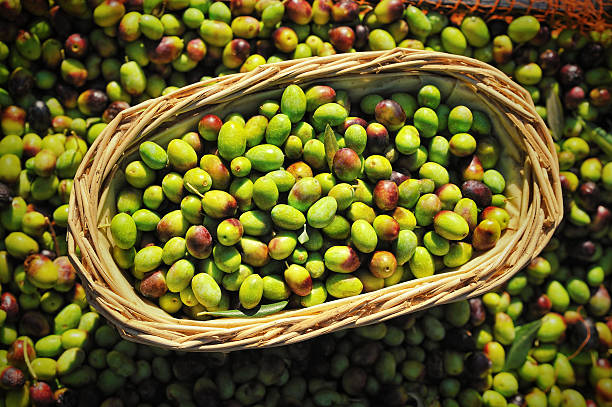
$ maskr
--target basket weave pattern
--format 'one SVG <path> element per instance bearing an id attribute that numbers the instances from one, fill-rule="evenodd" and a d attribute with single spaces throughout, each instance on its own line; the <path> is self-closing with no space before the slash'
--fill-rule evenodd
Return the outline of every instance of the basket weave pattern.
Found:
<path id="1" fill-rule="evenodd" d="M 139 342 L 188 351 L 224 351 L 289 344 L 341 329 L 370 324 L 437 305 L 481 294 L 504 282 L 540 252 L 549 240 L 562 217 L 562 202 L 557 159 L 552 139 L 545 125 L 535 111 L 529 94 L 501 72 L 477 60 L 443 53 L 395 49 L 390 51 L 343 54 L 320 58 L 311 58 L 261 66 L 249 73 L 232 75 L 188 86 L 168 95 L 148 101 L 121 112 L 107 127 L 89 150 L 75 177 L 70 206 L 68 245 L 71 258 L 83 281 L 90 304 L 117 326 L 124 337 Z M 135 158 L 139 143 L 154 136 L 163 137 L 165 130 L 173 126 L 183 132 L 191 130 L 201 116 L 216 108 L 228 113 L 227 103 L 238 103 L 265 91 L 275 90 L 280 92 L 289 84 L 326 84 L 345 79 L 355 88 L 360 88 L 359 81 L 364 80 L 366 88 L 387 77 L 397 81 L 417 80 L 423 77 L 437 78 L 469 90 L 475 100 L 487 106 L 498 115 L 492 118 L 494 125 L 507 130 L 509 143 L 515 147 L 501 153 L 516 157 L 516 191 L 513 203 L 514 227 L 508 228 L 495 248 L 479 255 L 460 268 L 353 297 L 328 302 L 309 308 L 285 311 L 261 318 L 195 320 L 177 319 L 137 294 L 132 285 L 114 263 L 110 251 L 112 246 L 110 235 L 102 225 L 109 222 L 109 202 L 114 204 L 111 187 L 122 174 L 121 164 L 130 153 Z"/>

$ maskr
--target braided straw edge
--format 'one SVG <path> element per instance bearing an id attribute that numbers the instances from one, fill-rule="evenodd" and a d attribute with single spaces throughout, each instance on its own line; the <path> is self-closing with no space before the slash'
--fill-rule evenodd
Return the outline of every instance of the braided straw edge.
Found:
<path id="1" fill-rule="evenodd" d="M 187 86 L 168 95 L 147 101 L 123 111 L 110 123 L 90 148 L 76 174 L 70 201 L 68 244 L 69 255 L 82 280 L 90 304 L 118 328 L 122 336 L 133 341 L 184 351 L 227 351 L 290 344 L 342 329 L 375 323 L 436 305 L 479 295 L 506 281 L 544 248 L 561 220 L 563 212 L 558 163 L 552 137 L 538 114 L 528 93 L 499 70 L 471 58 L 443 53 L 396 48 L 389 51 L 354 53 L 310 58 L 260 66 L 251 72 L 226 76 Z M 136 294 L 134 289 L 117 268 L 104 266 L 114 261 L 108 253 L 108 241 L 97 231 L 99 207 L 103 204 L 106 185 L 117 169 L 117 163 L 123 155 L 164 122 L 195 114 L 212 105 L 229 101 L 260 91 L 282 88 L 290 84 L 342 76 L 400 72 L 415 75 L 420 73 L 441 75 L 465 83 L 508 119 L 506 125 L 517 129 L 511 140 L 524 155 L 520 205 L 520 224 L 508 245 L 498 245 L 469 262 L 470 267 L 406 282 L 379 290 L 302 309 L 286 311 L 260 318 L 230 318 L 201 321 L 174 318 Z"/>

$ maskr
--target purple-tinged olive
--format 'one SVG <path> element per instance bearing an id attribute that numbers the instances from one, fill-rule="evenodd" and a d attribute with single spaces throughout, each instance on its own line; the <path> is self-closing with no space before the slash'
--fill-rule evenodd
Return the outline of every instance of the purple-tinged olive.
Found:
<path id="1" fill-rule="evenodd" d="M 332 5 L 331 12 L 333 21 L 337 23 L 347 22 L 351 22 L 355 21 L 358 17 L 359 11 L 359 5 L 355 1 L 351 0 L 342 0 Z"/>
<path id="2" fill-rule="evenodd" d="M 580 84 L 584 79 L 584 74 L 582 69 L 577 65 L 571 64 L 567 64 L 562 66 L 559 72 L 560 81 L 564 86 L 569 87 L 576 86 Z"/>
<path id="3" fill-rule="evenodd" d="M 576 109 L 581 102 L 585 100 L 586 95 L 584 89 L 579 86 L 574 86 L 564 94 L 564 103 L 566 108 L 571 109 Z"/>
<path id="4" fill-rule="evenodd" d="M 337 51 L 343 52 L 347 52 L 353 47 L 355 40 L 355 34 L 352 28 L 345 26 L 341 26 L 333 28 L 329 32 L 329 39 L 331 43 Z"/>
<path id="5" fill-rule="evenodd" d="M 395 219 L 388 215 L 378 215 L 373 222 L 373 226 L 379 239 L 385 241 L 391 241 L 396 240 L 398 236 L 400 231 L 400 225 Z"/>
<path id="6" fill-rule="evenodd" d="M 483 303 L 481 298 L 473 298 L 469 300 L 470 310 L 470 323 L 474 326 L 478 326 L 485 322 L 486 316 L 486 311 Z"/>
<path id="7" fill-rule="evenodd" d="M 360 49 L 364 47 L 367 43 L 369 35 L 369 27 L 363 24 L 359 24 L 354 27 L 355 34 L 355 38 L 354 47 Z"/>
<path id="8" fill-rule="evenodd" d="M 246 40 L 238 38 L 231 41 L 226 45 L 223 51 L 222 58 L 223 64 L 227 67 L 231 69 L 235 69 L 241 66 L 249 55 L 250 51 L 250 44 Z"/>
<path id="9" fill-rule="evenodd" d="M 389 180 L 393 182 L 398 186 L 408 179 L 410 179 L 410 175 L 409 173 L 407 174 L 393 170 L 389 179 Z"/>
<path id="10" fill-rule="evenodd" d="M 379 153 L 384 151 L 389 144 L 389 135 L 387 130 L 384 125 L 374 122 L 368 125 L 366 129 L 367 139 L 367 145 L 368 149 L 374 153 Z"/>
<path id="11" fill-rule="evenodd" d="M 375 107 L 375 114 L 376 120 L 386 127 L 393 131 L 400 129 L 404 125 L 406 118 L 406 114 L 399 103 L 391 99 L 386 99 L 379 102 Z"/>
<path id="12" fill-rule="evenodd" d="M 58 271 L 58 277 L 54 287 L 54 289 L 58 291 L 65 292 L 69 290 L 74 284 L 76 277 L 76 271 L 72 264 L 67 256 L 61 256 L 54 259 L 53 262 L 57 267 Z"/>
<path id="13" fill-rule="evenodd" d="M 17 319 L 19 315 L 19 303 L 17 299 L 14 295 L 9 292 L 4 292 L 0 297 L 0 310 L 3 310 L 6 314 L 6 321 L 13 321 Z"/>
<path id="14" fill-rule="evenodd" d="M 333 4 L 333 0 L 315 0 L 312 5 L 313 19 L 314 24 L 320 25 L 324 25 L 328 23 L 331 17 L 331 12 Z"/>
<path id="15" fill-rule="evenodd" d="M 138 288 L 141 294 L 149 298 L 159 298 L 165 294 L 168 289 L 165 278 L 165 273 L 160 270 L 152 272 L 146 273 L 143 278 L 140 282 Z"/>
<path id="16" fill-rule="evenodd" d="M 77 108 L 78 91 L 71 86 L 66 85 L 62 83 L 58 83 L 55 88 L 56 93 L 58 98 L 62 105 L 66 108 Z M 76 61 L 75 59 L 71 61 Z"/>
<path id="17" fill-rule="evenodd" d="M 179 57 L 183 49 L 184 45 L 183 39 L 176 36 L 165 36 L 152 47 L 148 50 L 148 56 L 151 62 L 158 64 L 166 64 L 170 63 Z"/>
<path id="18" fill-rule="evenodd" d="M 603 59 L 605 54 L 605 49 L 603 44 L 595 42 L 588 42 L 578 55 L 578 61 L 580 66 L 585 69 L 589 69 L 601 65 Z"/>
<path id="19" fill-rule="evenodd" d="M 378 208 L 384 211 L 389 211 L 394 209 L 397 207 L 399 196 L 398 187 L 396 183 L 392 181 L 386 180 L 379 180 L 374 189 L 373 194 L 374 202 Z"/>
<path id="20" fill-rule="evenodd" d="M 541 52 L 538 59 L 538 63 L 542 69 L 543 73 L 546 75 L 551 75 L 557 72 L 560 66 L 560 58 L 558 53 L 555 50 L 547 49 L 545 51 Z"/>
<path id="21" fill-rule="evenodd" d="M 589 230 L 595 233 L 600 232 L 607 229 L 607 227 L 611 224 L 612 220 L 612 212 L 606 207 L 602 205 L 598 205 L 596 209 L 594 217 L 593 217 L 589 226 Z"/>
<path id="22" fill-rule="evenodd" d="M 11 73 L 9 77 L 7 86 L 9 93 L 15 96 L 19 96 L 28 94 L 32 89 L 34 85 L 34 77 L 30 71 L 22 67 L 18 67 Z"/>
<path id="23" fill-rule="evenodd" d="M 104 111 L 107 106 L 108 102 L 108 97 L 105 92 L 97 89 L 88 89 L 80 94 L 77 99 L 77 103 L 79 110 L 85 115 L 90 116 L 94 116 L 98 115 Z"/>
<path id="24" fill-rule="evenodd" d="M 19 330 L 20 334 L 37 338 L 40 338 L 49 335 L 51 332 L 49 321 L 47 319 L 41 312 L 35 311 L 28 311 L 21 316 L 19 323 Z"/>
<path id="25" fill-rule="evenodd" d="M 84 57 L 87 53 L 88 49 L 88 43 L 87 38 L 78 33 L 70 35 L 65 42 L 64 47 L 66 54 L 69 58 L 75 58 L 79 59 Z"/>
<path id="26" fill-rule="evenodd" d="M 607 315 L 609 312 L 612 304 L 610 294 L 606 288 L 602 283 L 598 288 L 592 295 L 589 300 L 588 305 L 589 313 L 594 316 L 601 317 Z"/>
<path id="27" fill-rule="evenodd" d="M 596 183 L 592 181 L 588 181 L 579 186 L 578 192 L 578 198 L 582 207 L 588 211 L 594 211 L 599 204 L 601 199 L 601 194 L 599 188 Z"/>
<path id="28" fill-rule="evenodd" d="M 463 183 L 461 187 L 461 190 L 463 197 L 468 198 L 472 200 L 480 207 L 486 207 L 491 205 L 492 197 L 492 193 L 490 189 L 483 183 L 479 181 L 470 180 Z"/>
<path id="29" fill-rule="evenodd" d="M 223 123 L 221 119 L 217 116 L 212 114 L 208 114 L 203 116 L 198 123 L 198 131 L 204 140 L 209 141 L 215 141 L 217 138 L 221 127 Z"/>
<path id="30" fill-rule="evenodd" d="M 122 111 L 130 107 L 129 103 L 122 101 L 115 101 L 110 103 L 107 108 L 103 111 L 102 118 L 104 123 L 109 123 Z"/>
<path id="31" fill-rule="evenodd" d="M 26 356 L 26 352 L 30 362 L 36 358 L 36 352 L 33 344 L 31 339 L 27 337 L 20 337 L 12 343 L 8 350 L 6 357 L 9 364 L 22 369 L 27 369 Z"/>
<path id="32" fill-rule="evenodd" d="M 26 111 L 20 107 L 12 105 L 5 107 L 0 116 L 0 120 L 2 131 L 5 135 L 19 135 L 23 134 L 25 126 L 26 116 Z"/>
<path id="33" fill-rule="evenodd" d="M 305 0 L 289 0 L 285 2 L 285 12 L 288 18 L 295 23 L 301 25 L 309 24 L 313 16 L 313 11 L 311 5 Z"/>
<path id="34" fill-rule="evenodd" d="M 62 78 L 69 84 L 78 87 L 80 87 L 84 85 L 87 79 L 88 74 L 87 70 L 83 64 L 79 61 L 75 59 L 69 58 L 63 60 L 60 67 Z"/>
<path id="35" fill-rule="evenodd" d="M 16 367 L 12 366 L 5 366 L 0 372 L 0 387 L 4 389 L 15 389 L 23 387 L 25 383 L 26 378 L 22 370 Z"/>
<path id="36" fill-rule="evenodd" d="M 210 256 L 213 246 L 213 240 L 211 235 L 206 227 L 201 225 L 195 225 L 188 228 L 185 238 L 188 253 L 198 259 L 204 259 Z"/>
<path id="37" fill-rule="evenodd" d="M 361 160 L 358 154 L 353 150 L 349 148 L 342 148 L 335 153 L 333 160 L 333 170 L 335 175 L 342 181 L 353 181 L 358 177 L 361 171 Z"/>

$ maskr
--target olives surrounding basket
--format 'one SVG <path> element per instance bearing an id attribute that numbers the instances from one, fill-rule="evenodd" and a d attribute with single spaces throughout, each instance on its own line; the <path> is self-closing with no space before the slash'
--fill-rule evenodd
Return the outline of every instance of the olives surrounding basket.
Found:
<path id="1" fill-rule="evenodd" d="M 570 28 L 557 30 L 516 9 L 511 22 L 488 15 L 460 16 L 419 8 L 398 0 L 365 3 L 352 0 L 232 0 L 228 2 L 205 0 L 78 0 L 70 1 L 0 0 L 0 353 L 0 406 L 393 406 L 416 405 L 453 407 L 510 406 L 609 407 L 612 403 L 611 337 L 612 143 L 610 116 L 612 76 L 612 31 L 580 32 Z M 494 292 L 409 316 L 268 350 L 188 355 L 127 342 L 88 305 L 84 290 L 66 254 L 66 230 L 72 179 L 89 146 L 119 111 L 199 80 L 251 70 L 264 63 L 344 52 L 391 49 L 396 46 L 461 54 L 490 63 L 525 87 L 555 137 L 566 213 L 564 222 L 541 255 Z M 139 164 L 129 165 L 126 187 L 115 204 L 123 216 L 105 226 L 119 245 L 112 251 L 117 264 L 168 311 L 189 309 L 188 318 L 203 318 L 207 308 L 168 277 L 171 266 L 179 280 L 193 270 L 192 284 L 218 286 L 221 299 L 209 309 L 287 300 L 293 308 L 337 298 L 327 287 L 330 277 L 361 284 L 364 291 L 461 264 L 443 262 L 454 247 L 475 246 L 475 230 L 483 221 L 505 223 L 503 187 L 494 160 L 501 151 L 483 116 L 473 110 L 470 130 L 463 128 L 467 112 L 438 100 L 436 90 L 428 86 L 410 97 L 382 94 L 349 101 L 338 88 L 332 97 L 323 83 L 317 91 L 305 87 L 306 113 L 299 119 L 296 105 L 278 100 L 263 104 L 253 117 L 206 117 L 194 131 L 182 135 L 170 146 L 143 145 Z M 468 236 L 455 241 L 424 222 L 439 203 L 444 216 L 457 196 L 473 200 L 478 214 Z M 316 181 L 321 189 L 316 211 L 290 205 L 288 196 L 297 184 L 308 193 Z M 327 251 L 333 264 L 350 246 L 361 266 L 352 273 L 324 272 Z M 139 274 L 131 264 L 142 249 L 161 254 L 161 268 Z M 331 125 L 339 159 L 328 162 L 325 146 L 326 122 L 342 111 L 353 116 Z M 280 232 L 277 250 L 284 249 L 287 257 L 256 266 L 260 249 L 270 251 L 271 229 Z M 204 227 L 211 236 L 210 256 L 200 260 L 188 253 L 187 240 L 201 241 Z M 275 145 L 281 164 L 256 164 L 257 144 Z M 431 262 L 404 262 L 407 245 L 398 249 L 399 237 L 416 235 L 415 253 Z M 159 235 L 156 215 L 171 228 L 184 216 L 184 236 Z M 374 222 L 380 231 L 397 222 L 400 230 L 395 243 L 379 238 Z M 239 252 L 241 265 L 233 274 L 218 268 L 214 247 L 227 271 Z M 246 127 L 244 151 L 236 149 L 234 130 Z M 312 114 L 325 103 L 340 105 L 316 121 Z M 223 218 L 209 215 L 225 213 L 229 194 L 235 201 L 235 214 Z M 332 198 L 336 203 L 334 230 L 325 224 Z M 283 216 L 284 204 L 299 211 L 305 220 Z M 252 274 L 241 296 L 238 280 L 251 270 Z M 313 280 L 310 295 L 294 281 Z M 419 195 L 412 206 L 400 201 L 417 190 Z M 122 228 L 122 222 L 137 224 L 135 236 Z M 389 170 L 376 165 L 391 162 L 389 176 L 371 175 Z M 389 278 L 384 276 L 393 258 L 398 264 Z M 342 237 L 350 223 L 351 242 Z"/>

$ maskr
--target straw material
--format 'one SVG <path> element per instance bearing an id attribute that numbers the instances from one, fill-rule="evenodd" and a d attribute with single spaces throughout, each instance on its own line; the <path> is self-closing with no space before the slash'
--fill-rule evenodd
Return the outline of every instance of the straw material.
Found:
<path id="1" fill-rule="evenodd" d="M 470 58 L 435 52 L 395 49 L 390 51 L 342 54 L 319 58 L 311 58 L 261 66 L 249 73 L 231 75 L 188 86 L 170 94 L 122 111 L 105 129 L 89 150 L 76 175 L 70 205 L 68 245 L 70 256 L 83 281 L 90 304 L 113 323 L 124 337 L 138 342 L 189 351 L 225 351 L 290 344 L 342 329 L 375 323 L 436 305 L 478 295 L 503 283 L 540 252 L 549 240 L 562 217 L 562 202 L 557 159 L 552 139 L 545 125 L 536 112 L 528 93 L 495 68 Z M 137 157 L 139 144 L 145 140 L 154 140 L 164 147 L 171 140 L 194 128 L 203 114 L 238 112 L 248 115 L 254 114 L 262 100 L 278 97 L 290 82 L 302 85 L 327 84 L 337 89 L 345 89 L 354 101 L 369 93 L 415 92 L 425 84 L 436 84 L 450 106 L 461 104 L 484 111 L 489 115 L 503 150 L 500 167 L 506 178 L 511 222 L 496 246 L 474 258 L 462 267 L 357 296 L 328 302 L 309 308 L 283 311 L 267 317 L 199 320 L 177 319 L 137 294 L 132 284 L 115 264 L 111 256 L 112 238 L 107 226 L 115 213 L 115 194 L 124 185 L 123 170 L 126 164 Z"/>

